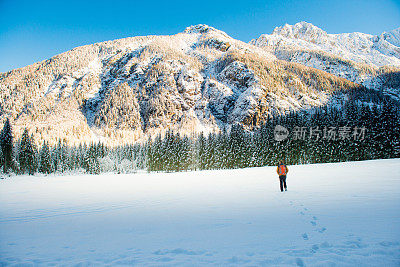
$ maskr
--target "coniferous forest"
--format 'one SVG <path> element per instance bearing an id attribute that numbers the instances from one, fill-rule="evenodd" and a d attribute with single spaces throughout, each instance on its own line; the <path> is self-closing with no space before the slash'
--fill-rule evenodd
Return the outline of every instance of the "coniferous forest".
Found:
<path id="1" fill-rule="evenodd" d="M 347 101 L 341 108 L 323 107 L 273 116 L 259 128 L 253 131 L 247 131 L 240 124 L 216 133 L 185 136 L 169 131 L 163 136 L 159 135 L 144 142 L 131 145 L 108 147 L 101 143 L 83 144 L 76 146 L 71 146 L 60 140 L 57 145 L 51 146 L 46 142 L 36 147 L 35 137 L 25 129 L 20 140 L 14 140 L 10 121 L 6 121 L 1 133 L 0 163 L 3 173 L 28 174 L 41 173 L 48 174 L 80 171 L 95 174 L 106 172 L 126 173 L 139 170 L 154 171 L 176 171 L 218 169 L 227 169 L 275 165 L 282 158 L 288 165 L 299 164 L 354 161 L 400 157 L 400 115 L 398 103 L 387 98 L 379 99 L 380 105 L 370 104 L 354 101 Z M 283 134 L 283 138 L 277 139 L 276 134 Z"/>

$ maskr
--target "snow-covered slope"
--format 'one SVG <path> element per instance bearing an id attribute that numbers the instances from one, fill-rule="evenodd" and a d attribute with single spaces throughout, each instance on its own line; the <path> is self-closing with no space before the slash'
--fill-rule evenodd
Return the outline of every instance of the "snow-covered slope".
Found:
<path id="1" fill-rule="evenodd" d="M 399 34 L 400 28 L 377 36 L 357 32 L 353 33 L 333 34 L 329 34 L 317 27 L 307 22 L 301 22 L 294 25 L 285 25 L 281 27 L 277 27 L 271 35 L 265 34 L 261 35 L 258 39 L 254 39 L 250 43 L 263 48 L 267 51 L 273 53 L 280 59 L 319 69 L 362 85 L 368 88 L 373 89 L 381 90 L 395 99 L 400 100 L 400 59 Z"/>
<path id="2" fill-rule="evenodd" d="M 279 60 L 271 53 L 255 46 L 233 39 L 225 33 L 206 25 L 195 25 L 173 36 L 149 36 L 128 38 L 79 47 L 45 61 L 5 73 L 0 75 L 0 121 L 10 118 L 17 137 L 25 126 L 40 140 L 47 140 L 53 143 L 63 138 L 70 143 L 102 140 L 109 144 L 133 142 L 170 129 L 184 133 L 193 132 L 210 132 L 239 123 L 251 130 L 260 125 L 272 115 L 290 110 L 306 109 L 327 104 L 334 91 L 356 88 L 360 86 L 346 80 L 315 69 Z"/>
<path id="3" fill-rule="evenodd" d="M 319 69 L 362 85 L 368 88 L 382 91 L 396 100 L 400 101 L 400 48 L 399 44 L 400 32 L 400 28 L 394 30 L 377 36 L 357 32 L 353 33 L 329 34 L 317 27 L 307 22 L 300 22 L 293 25 L 286 25 L 282 27 L 277 27 L 271 35 L 265 34 L 261 35 L 258 39 L 254 39 L 250 43 L 263 48 L 267 51 L 273 53 L 280 59 Z"/>
<path id="4" fill-rule="evenodd" d="M 400 193 L 400 159 L 375 161 L 289 166 L 288 192 L 280 192 L 274 167 L 253 168 L 236 170 L 118 175 L 83 176 L 12 177 L 0 181 L 0 265 L 26 265 L 45 266 L 49 265 L 82 266 L 230 266 L 399 266 L 400 262 Z"/>
<path id="5" fill-rule="evenodd" d="M 275 28 L 271 35 L 263 34 L 257 39 L 250 42 L 258 46 L 271 46 L 275 49 L 289 48 L 296 49 L 305 49 L 322 51 L 330 53 L 346 60 L 351 60 L 358 63 L 362 63 L 373 66 L 393 66 L 400 67 L 400 47 L 397 46 L 400 36 L 399 32 L 400 28 L 378 36 L 357 32 L 351 33 L 333 34 L 329 34 L 321 29 L 307 22 L 300 22 L 294 25 L 286 25 Z"/>
<path id="6" fill-rule="evenodd" d="M 395 46 L 400 47 L 400 28 L 398 28 L 391 31 L 382 33 L 379 37 L 382 39 Z"/>

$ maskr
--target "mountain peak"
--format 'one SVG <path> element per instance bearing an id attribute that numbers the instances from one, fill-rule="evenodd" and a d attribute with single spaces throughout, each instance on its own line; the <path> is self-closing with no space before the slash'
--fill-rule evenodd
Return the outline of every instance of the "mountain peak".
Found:
<path id="1" fill-rule="evenodd" d="M 272 34 L 263 34 L 257 39 L 251 41 L 250 43 L 260 47 L 264 47 L 270 51 L 274 51 L 275 55 L 282 58 L 281 52 L 276 52 L 284 49 L 294 51 L 306 51 L 311 50 L 315 53 L 327 53 L 346 60 L 350 60 L 358 63 L 371 65 L 373 67 L 388 65 L 398 67 L 400 66 L 400 28 L 387 32 L 382 33 L 380 36 L 376 36 L 359 32 L 330 34 L 317 27 L 312 24 L 303 21 L 292 25 L 286 24 L 283 26 L 275 28 Z M 298 60 L 303 64 L 309 62 L 304 58 Z M 321 60 L 318 57 L 317 61 Z M 318 65 L 311 65 L 314 67 Z"/>
<path id="2" fill-rule="evenodd" d="M 289 38 L 297 38 L 306 40 L 318 38 L 322 36 L 326 36 L 327 34 L 326 32 L 310 23 L 303 21 L 292 25 L 286 24 L 283 26 L 275 28 L 272 34 L 273 35 L 280 35 Z"/>
<path id="3" fill-rule="evenodd" d="M 216 29 L 212 27 L 205 24 L 196 24 L 198 25 L 193 25 L 186 28 L 184 32 L 187 33 L 206 33 L 212 31 L 217 31 Z"/>
<path id="4" fill-rule="evenodd" d="M 196 24 L 198 25 L 194 25 L 187 27 L 184 31 L 184 33 L 195 33 L 200 34 L 217 33 L 223 35 L 227 37 L 229 36 L 226 33 L 215 28 L 205 24 Z"/>
<path id="5" fill-rule="evenodd" d="M 388 32 L 383 32 L 381 35 L 382 38 L 388 42 L 396 46 L 400 47 L 400 28 L 398 28 Z"/>
<path id="6" fill-rule="evenodd" d="M 324 105 L 336 90 L 355 89 L 359 87 L 348 79 L 360 84 L 366 80 L 365 86 L 372 89 L 387 90 L 396 97 L 398 93 L 395 73 L 386 77 L 373 66 L 360 68 L 346 59 L 371 62 L 377 65 L 400 65 L 400 56 L 396 58 L 398 52 L 387 42 L 374 42 L 370 36 L 345 34 L 328 34 L 309 23 L 301 22 L 294 25 L 287 25 L 276 29 L 273 35 L 263 35 L 255 45 L 260 48 L 241 42 L 210 26 L 201 24 L 188 27 L 185 31 L 171 36 L 151 36 L 127 38 L 84 46 L 63 53 L 45 61 L 0 75 L 0 121 L 10 118 L 15 126 L 15 131 L 19 133 L 26 127 L 40 136 L 38 141 L 45 140 L 54 143 L 65 139 L 70 144 L 101 141 L 111 145 L 144 140 L 170 129 L 183 134 L 193 132 L 216 132 L 224 127 L 228 128 L 239 123 L 249 130 L 259 127 L 273 115 Z M 386 56 L 378 51 L 383 51 L 391 56 Z M 294 37 L 287 38 L 279 33 Z"/>

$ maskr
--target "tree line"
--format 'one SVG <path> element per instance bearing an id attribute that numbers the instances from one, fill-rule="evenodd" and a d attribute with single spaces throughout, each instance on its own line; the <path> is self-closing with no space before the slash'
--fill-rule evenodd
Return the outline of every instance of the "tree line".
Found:
<path id="1" fill-rule="evenodd" d="M 70 146 L 61 140 L 55 145 L 51 146 L 46 142 L 37 147 L 33 136 L 25 129 L 19 140 L 13 140 L 11 123 L 7 119 L 0 136 L 0 163 L 3 173 L 13 172 L 17 174 L 33 174 L 37 172 L 46 174 L 79 171 L 95 174 L 106 172 L 133 172 L 138 170 L 157 171 L 174 171 L 241 168 L 274 165 L 281 159 L 290 164 L 303 164 L 368 160 L 400 157 L 400 136 L 399 107 L 392 101 L 383 101 L 381 105 L 358 104 L 354 101 L 350 101 L 340 108 L 325 107 L 273 116 L 256 131 L 247 131 L 240 125 L 234 125 L 229 129 L 224 129 L 216 133 L 185 136 L 169 131 L 163 136 L 159 135 L 142 143 L 112 147 L 108 147 L 101 143 L 81 144 L 77 146 Z M 277 129 L 283 129 L 283 140 L 277 140 Z"/>

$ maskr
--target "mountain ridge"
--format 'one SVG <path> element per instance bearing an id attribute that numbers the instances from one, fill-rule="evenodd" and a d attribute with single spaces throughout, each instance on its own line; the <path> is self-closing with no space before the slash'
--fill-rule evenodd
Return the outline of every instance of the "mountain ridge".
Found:
<path id="1" fill-rule="evenodd" d="M 329 34 L 317 27 L 309 23 L 301 22 L 294 25 L 287 24 L 281 27 L 275 28 L 271 35 L 263 34 L 258 39 L 254 39 L 249 42 L 272 53 L 280 59 L 285 61 L 294 62 L 307 66 L 319 69 L 362 85 L 370 89 L 380 90 L 398 100 L 400 95 L 399 84 L 400 76 L 399 72 L 400 62 L 400 48 L 395 45 L 397 40 L 400 39 L 400 28 L 378 35 L 373 35 L 362 33 L 357 33 Z"/>
<path id="2" fill-rule="evenodd" d="M 331 103 L 339 103 L 344 96 L 334 95 L 336 91 L 359 88 L 363 84 L 356 79 L 349 79 L 314 66 L 309 66 L 283 56 L 284 50 L 272 50 L 256 44 L 250 44 L 234 39 L 224 32 L 203 24 L 188 27 L 176 35 L 131 37 L 81 46 L 48 59 L 25 67 L 0 74 L 1 100 L 0 117 L 2 121 L 8 116 L 17 130 L 26 127 L 37 134 L 39 140 L 50 140 L 55 143 L 58 139 L 64 139 L 72 143 L 101 141 L 112 144 L 142 140 L 171 129 L 182 133 L 218 131 L 237 123 L 242 124 L 249 130 L 259 126 L 274 114 L 311 108 Z"/>
<path id="3" fill-rule="evenodd" d="M 276 27 L 270 35 L 264 33 L 258 38 L 249 42 L 257 46 L 268 46 L 292 48 L 305 48 L 313 50 L 321 50 L 341 57 L 345 59 L 354 61 L 358 63 L 363 63 L 378 67 L 388 65 L 400 67 L 400 48 L 386 40 L 390 40 L 395 44 L 400 37 L 400 28 L 394 30 L 380 35 L 374 35 L 356 32 L 351 33 L 333 34 L 329 34 L 321 29 L 307 22 L 300 22 L 293 25 L 286 24 L 280 27 Z"/>

